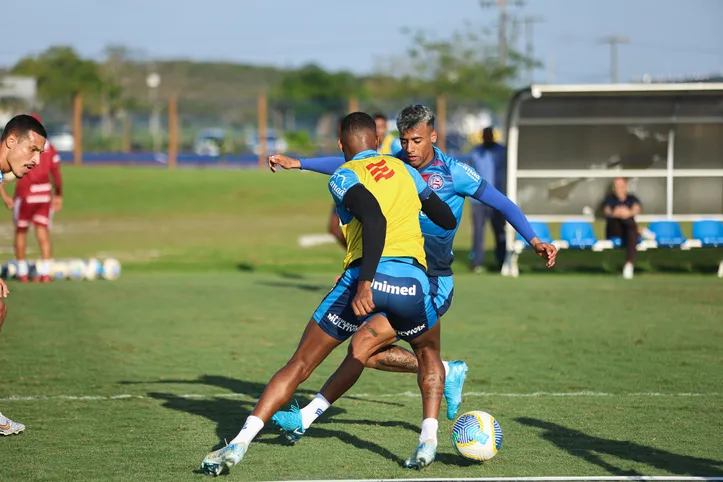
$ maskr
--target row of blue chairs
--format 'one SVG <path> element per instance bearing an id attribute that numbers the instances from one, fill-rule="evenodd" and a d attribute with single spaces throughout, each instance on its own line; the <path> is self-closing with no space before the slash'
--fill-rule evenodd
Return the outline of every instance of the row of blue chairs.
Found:
<path id="1" fill-rule="evenodd" d="M 723 247 L 723 221 L 711 220 L 701 220 L 693 222 L 692 237 L 689 239 L 685 237 L 678 222 L 665 220 L 652 222 L 648 225 L 647 230 L 652 234 L 651 239 L 638 238 L 638 250 L 644 250 L 654 248 L 675 248 L 688 249 L 702 247 Z M 598 239 L 594 233 L 592 224 L 588 222 L 569 221 L 561 223 L 559 239 L 555 239 L 551 236 L 549 226 L 543 222 L 531 222 L 533 228 L 541 241 L 555 244 L 558 249 L 589 249 L 597 251 L 622 247 L 622 239 L 614 238 L 607 240 Z M 518 233 L 515 249 L 518 253 L 529 246 Z"/>

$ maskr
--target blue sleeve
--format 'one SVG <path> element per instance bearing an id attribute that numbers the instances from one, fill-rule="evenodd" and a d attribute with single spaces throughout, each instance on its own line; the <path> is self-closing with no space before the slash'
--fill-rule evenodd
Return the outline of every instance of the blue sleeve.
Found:
<path id="1" fill-rule="evenodd" d="M 642 206 L 642 204 L 637 196 L 631 194 L 630 196 L 631 204 L 632 202 L 631 206 L 637 203 L 638 204 Z"/>
<path id="2" fill-rule="evenodd" d="M 300 159 L 301 169 L 332 175 L 340 166 L 346 162 L 344 158 L 338 157 L 326 157 L 322 158 Z"/>
<path id="3" fill-rule="evenodd" d="M 482 187 L 488 183 L 479 175 L 475 169 L 468 165 L 455 160 L 450 162 L 449 167 L 456 192 L 464 196 L 472 196 Z"/>
<path id="4" fill-rule="evenodd" d="M 484 183 L 473 196 L 476 199 L 499 211 L 521 236 L 529 243 L 537 236 L 534 230 L 524 214 L 517 205 L 488 183 Z"/>
<path id="5" fill-rule="evenodd" d="M 424 201 L 430 197 L 432 191 L 417 170 L 405 163 L 404 165 L 414 181 L 417 192 L 421 201 Z"/>
<path id="6" fill-rule="evenodd" d="M 360 183 L 356 173 L 346 168 L 340 168 L 334 172 L 328 183 L 329 190 L 337 206 L 343 206 L 343 200 L 346 193 L 353 186 Z"/>

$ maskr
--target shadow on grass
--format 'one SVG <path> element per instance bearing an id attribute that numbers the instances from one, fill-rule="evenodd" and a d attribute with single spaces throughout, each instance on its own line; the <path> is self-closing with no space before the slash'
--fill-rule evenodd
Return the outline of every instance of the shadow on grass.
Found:
<path id="1" fill-rule="evenodd" d="M 551 422 L 526 417 L 514 419 L 521 424 L 542 429 L 540 437 L 572 455 L 583 459 L 592 464 L 597 465 L 611 474 L 620 476 L 627 475 L 641 475 L 632 470 L 624 470 L 602 459 L 601 454 L 611 455 L 621 459 L 640 463 L 678 475 L 703 476 L 723 475 L 723 461 L 680 455 L 664 450 L 642 445 L 627 441 L 619 441 L 592 436 Z"/>
<path id="2" fill-rule="evenodd" d="M 219 442 L 209 450 L 215 450 L 225 446 L 225 441 L 233 439 L 256 404 L 256 400 L 266 388 L 265 384 L 240 380 L 223 376 L 205 375 L 193 380 L 163 380 L 143 382 L 125 381 L 119 383 L 124 385 L 137 384 L 189 384 L 213 386 L 248 396 L 250 400 L 232 399 L 221 396 L 210 396 L 202 398 L 195 398 L 169 393 L 156 391 L 148 393 L 149 397 L 161 401 L 163 407 L 206 418 L 216 423 L 216 434 Z M 341 419 L 337 417 L 350 412 L 332 405 L 314 425 L 308 436 L 327 438 L 335 438 L 345 443 L 395 461 L 401 464 L 403 460 L 382 446 L 344 431 L 327 428 L 331 424 L 367 425 L 388 428 L 402 428 L 415 434 L 419 431 L 417 426 L 406 422 L 396 421 L 375 421 L 363 419 Z M 255 442 L 263 444 L 272 445 L 287 445 L 285 439 L 278 435 L 274 423 L 268 423 Z M 369 403 L 396 406 L 403 406 L 403 404 L 350 396 L 346 399 L 363 401 Z M 316 392 L 301 389 L 296 392 L 308 400 L 315 396 Z M 298 402 L 303 406 L 306 401 L 302 397 Z"/>

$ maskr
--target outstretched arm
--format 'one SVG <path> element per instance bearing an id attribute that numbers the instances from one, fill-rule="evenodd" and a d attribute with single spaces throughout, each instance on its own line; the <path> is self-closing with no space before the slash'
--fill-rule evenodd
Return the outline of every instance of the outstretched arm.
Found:
<path id="1" fill-rule="evenodd" d="M 537 237 L 532 227 L 524 214 L 518 206 L 508 198 L 492 186 L 484 181 L 472 197 L 499 211 L 514 228 L 535 250 L 538 255 L 547 260 L 547 266 L 550 267 L 554 266 L 557 252 L 556 248 L 550 244 L 541 242 Z"/>
<path id="2" fill-rule="evenodd" d="M 334 173 L 345 161 L 343 157 L 326 157 L 320 158 L 298 159 L 292 158 L 284 155 L 276 154 L 269 157 L 267 161 L 269 168 L 272 172 L 276 172 L 277 166 L 287 170 L 292 169 L 296 169 L 307 170 L 330 175 Z"/>

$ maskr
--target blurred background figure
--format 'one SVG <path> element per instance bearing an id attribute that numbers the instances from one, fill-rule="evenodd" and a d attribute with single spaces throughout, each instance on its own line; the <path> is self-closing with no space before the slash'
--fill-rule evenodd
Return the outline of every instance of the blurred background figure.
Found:
<path id="1" fill-rule="evenodd" d="M 373 115 L 376 125 L 376 130 L 379 141 L 379 147 L 378 151 L 382 154 L 393 154 L 401 150 L 401 144 L 397 136 L 391 134 L 388 130 L 388 121 L 386 116 L 380 112 Z"/>
<path id="2" fill-rule="evenodd" d="M 51 279 L 50 273 L 51 269 L 52 247 L 50 232 L 52 216 L 62 209 L 62 181 L 60 165 L 60 156 L 50 142 L 46 141 L 44 152 L 40 156 L 40 160 L 38 165 L 15 183 L 15 194 L 11 198 L 0 184 L 0 194 L 7 208 L 13 211 L 15 229 L 14 246 L 18 269 L 17 276 L 21 282 L 29 282 L 29 269 L 26 254 L 28 229 L 33 223 L 40 249 L 41 260 L 36 269 L 35 282 L 49 283 Z M 33 114 L 32 117 L 42 122 L 39 116 Z"/>
<path id="3" fill-rule="evenodd" d="M 612 191 L 604 200 L 604 212 L 606 219 L 606 239 L 620 238 L 626 249 L 626 261 L 623 271 L 623 277 L 628 280 L 633 278 L 639 231 L 635 218 L 641 211 L 641 204 L 639 199 L 628 191 L 628 181 L 624 178 L 620 177 L 613 180 Z"/>
<path id="4" fill-rule="evenodd" d="M 485 229 L 489 219 L 495 238 L 495 254 L 498 270 L 504 262 L 506 250 L 505 227 L 504 217 L 497 211 L 474 199 L 470 198 L 472 211 L 473 233 L 470 268 L 473 272 L 478 273 L 484 271 L 485 249 Z M 491 185 L 504 194 L 506 193 L 506 148 L 495 140 L 493 127 L 485 127 L 482 132 L 482 143 L 473 150 L 471 157 L 471 166 Z"/>

